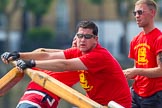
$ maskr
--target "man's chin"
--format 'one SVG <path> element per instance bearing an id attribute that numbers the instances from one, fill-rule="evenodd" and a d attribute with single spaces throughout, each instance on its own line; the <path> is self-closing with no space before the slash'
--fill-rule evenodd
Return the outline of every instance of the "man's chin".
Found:
<path id="1" fill-rule="evenodd" d="M 139 25 L 137 26 L 140 28 L 143 26 Z"/>
<path id="2" fill-rule="evenodd" d="M 137 23 L 138 27 L 144 27 L 139 23 Z"/>
<path id="3" fill-rule="evenodd" d="M 82 52 L 86 52 L 87 50 L 84 48 L 80 48 L 81 53 Z"/>

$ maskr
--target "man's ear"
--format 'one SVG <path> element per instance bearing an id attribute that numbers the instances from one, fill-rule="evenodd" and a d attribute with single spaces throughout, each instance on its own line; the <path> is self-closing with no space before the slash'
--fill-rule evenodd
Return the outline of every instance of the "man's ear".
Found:
<path id="1" fill-rule="evenodd" d="M 96 41 L 98 41 L 98 36 L 95 37 Z"/>
<path id="2" fill-rule="evenodd" d="M 151 9 L 151 13 L 154 18 L 156 15 L 156 11 L 153 9 Z"/>

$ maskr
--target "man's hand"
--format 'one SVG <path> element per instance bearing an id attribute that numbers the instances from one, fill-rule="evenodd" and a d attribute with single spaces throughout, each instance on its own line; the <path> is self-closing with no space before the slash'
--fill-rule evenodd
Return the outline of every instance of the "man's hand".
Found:
<path id="1" fill-rule="evenodd" d="M 10 62 L 8 61 L 17 60 L 20 56 L 21 55 L 17 52 L 16 51 L 12 52 L 6 52 L 1 55 L 1 58 L 4 63 L 8 64 Z"/>
<path id="2" fill-rule="evenodd" d="M 16 61 L 16 65 L 21 72 L 27 68 L 31 68 L 36 66 L 34 65 L 36 65 L 34 60 L 27 60 L 29 61 L 21 60 L 22 59 Z"/>
<path id="3" fill-rule="evenodd" d="M 137 74 L 137 70 L 139 69 L 135 68 L 128 68 L 130 69 L 123 70 L 123 72 L 124 74 L 127 79 L 134 79 L 134 78 Z"/>

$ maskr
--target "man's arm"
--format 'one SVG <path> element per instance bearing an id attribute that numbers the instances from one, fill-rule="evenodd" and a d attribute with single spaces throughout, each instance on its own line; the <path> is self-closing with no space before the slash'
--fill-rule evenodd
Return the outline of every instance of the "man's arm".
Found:
<path id="1" fill-rule="evenodd" d="M 55 49 L 43 48 L 38 48 L 38 49 L 31 51 L 34 52 L 56 52 L 65 51 L 60 49 Z"/>
<path id="2" fill-rule="evenodd" d="M 71 59 L 59 59 L 43 60 L 27 60 L 29 61 L 21 60 L 21 59 L 16 61 L 16 66 L 20 69 L 18 70 L 22 71 L 27 68 L 30 68 L 35 67 L 47 70 L 55 71 L 56 72 L 71 71 L 86 70 L 87 70 L 87 68 L 82 61 L 78 58 L 75 58 Z"/>
<path id="3" fill-rule="evenodd" d="M 44 69 L 48 69 L 48 70 L 61 72 L 64 71 L 70 71 L 83 70 L 87 70 L 87 68 L 82 62 L 79 58 L 75 58 L 71 59 L 61 59 L 47 60 L 39 61 L 35 61 L 36 65 L 36 67 Z"/>
<path id="4" fill-rule="evenodd" d="M 138 75 L 145 76 L 151 78 L 162 77 L 162 52 L 159 52 L 157 56 L 157 60 L 156 58 L 158 66 L 154 68 L 130 68 L 123 71 L 125 75 L 128 79 L 132 79 L 134 76 Z"/>
<path id="5" fill-rule="evenodd" d="M 32 59 L 37 60 L 44 60 L 59 59 L 65 59 L 65 57 L 63 51 L 59 51 L 61 52 L 52 52 L 54 53 L 48 52 L 29 52 L 25 53 L 27 52 L 20 53 L 22 52 L 18 53 L 20 54 L 20 59 L 28 60 Z"/>

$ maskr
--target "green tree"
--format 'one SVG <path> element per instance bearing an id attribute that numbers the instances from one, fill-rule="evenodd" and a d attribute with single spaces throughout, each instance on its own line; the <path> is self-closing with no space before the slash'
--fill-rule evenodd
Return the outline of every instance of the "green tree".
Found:
<path id="1" fill-rule="evenodd" d="M 24 45 L 25 50 L 29 50 L 30 51 L 35 49 L 38 48 L 42 47 L 47 48 L 52 48 L 53 44 L 52 43 L 54 39 L 55 34 L 53 30 L 49 28 L 45 27 L 35 27 L 37 28 L 33 28 L 27 31 L 26 35 L 27 39 L 25 46 Z M 28 44 L 29 43 L 31 44 Z"/>
<path id="2" fill-rule="evenodd" d="M 51 3 L 53 0 L 26 0 L 24 4 L 25 4 L 24 7 L 26 9 L 31 12 L 32 12 L 35 17 L 35 25 L 36 27 L 41 26 L 43 14 L 44 15 L 47 13 Z"/>
<path id="3" fill-rule="evenodd" d="M 27 43 L 31 42 L 29 40 L 28 42 L 29 38 L 27 34 L 29 29 L 31 30 L 28 25 L 28 14 L 26 13 L 31 12 L 34 17 L 34 28 L 32 29 L 38 28 L 42 26 L 42 20 L 43 16 L 47 13 L 53 0 L 24 0 L 22 4 L 23 4 L 23 8 L 22 17 L 23 21 L 22 22 L 22 32 L 23 40 L 21 40 L 25 42 L 22 42 L 22 50 L 25 49 L 26 45 L 26 43 Z M 45 35 L 44 37 L 46 37 Z"/>

